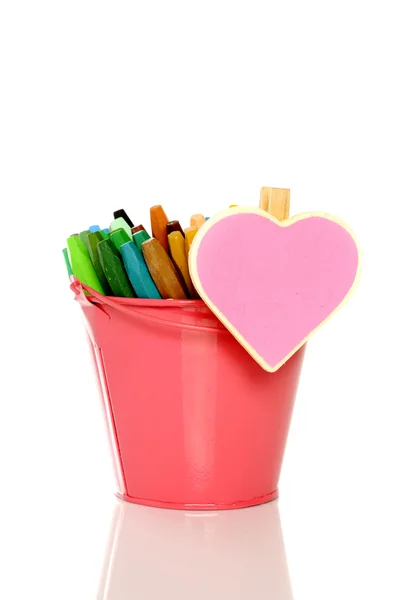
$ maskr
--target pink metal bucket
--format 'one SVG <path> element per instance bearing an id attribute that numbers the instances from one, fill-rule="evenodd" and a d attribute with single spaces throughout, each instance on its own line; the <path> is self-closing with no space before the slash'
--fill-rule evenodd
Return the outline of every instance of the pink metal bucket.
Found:
<path id="1" fill-rule="evenodd" d="M 117 495 L 124 500 L 156 507 L 205 510 L 241 508 L 268 502 L 278 496 L 278 483 L 304 352 L 303 347 L 276 373 L 267 373 L 257 364 L 201 301 L 127 299 L 105 297 L 74 280 L 71 287 L 83 311 L 87 328 L 93 347 L 109 430 L 118 485 Z M 82 289 L 93 294 L 87 298 Z"/>

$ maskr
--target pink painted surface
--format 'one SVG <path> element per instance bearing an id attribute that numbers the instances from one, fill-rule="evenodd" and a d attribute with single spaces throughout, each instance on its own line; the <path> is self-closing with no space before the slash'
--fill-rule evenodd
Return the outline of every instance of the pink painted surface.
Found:
<path id="1" fill-rule="evenodd" d="M 103 395 L 119 472 L 123 477 L 123 487 L 119 484 L 117 494 L 127 501 L 159 507 L 208 510 L 246 507 L 270 501 L 277 496 L 279 477 L 305 348 L 298 351 L 277 373 L 268 373 L 258 365 L 201 301 L 150 300 L 107 298 L 91 290 L 92 298 L 83 297 L 82 287 L 73 283 L 72 288 L 84 313 L 91 336 L 99 369 L 107 385 Z"/>
<path id="2" fill-rule="evenodd" d="M 200 243 L 197 253 L 197 271 L 204 290 L 209 299 L 268 365 L 275 367 L 287 356 L 320 324 L 337 308 L 349 291 L 355 279 L 358 267 L 358 250 L 353 238 L 342 226 L 328 219 L 316 216 L 303 219 L 284 227 L 258 214 L 242 213 L 227 216 L 216 222 L 206 233 Z"/>

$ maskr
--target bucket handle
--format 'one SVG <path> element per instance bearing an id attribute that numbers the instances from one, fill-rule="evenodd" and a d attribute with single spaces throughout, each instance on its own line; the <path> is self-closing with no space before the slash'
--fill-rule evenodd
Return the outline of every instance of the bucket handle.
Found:
<path id="1" fill-rule="evenodd" d="M 95 290 L 75 279 L 71 284 L 70 288 L 75 294 L 77 296 L 81 293 L 81 289 L 85 290 L 97 300 L 101 304 L 105 306 L 107 305 L 121 312 L 130 316 L 134 312 L 136 317 L 153 322 L 161 324 L 165 326 L 173 327 L 179 329 L 203 332 L 204 328 L 206 332 L 221 334 L 227 333 L 227 328 L 207 327 L 203 328 L 202 326 L 175 322 L 164 319 L 151 315 L 147 315 L 131 307 L 127 308 L 122 304 L 117 303 L 108 296 L 104 296 L 95 291 Z"/>

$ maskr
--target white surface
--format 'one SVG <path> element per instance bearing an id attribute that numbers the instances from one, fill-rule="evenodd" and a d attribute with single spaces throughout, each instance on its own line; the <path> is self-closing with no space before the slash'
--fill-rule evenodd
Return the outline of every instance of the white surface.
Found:
<path id="1" fill-rule="evenodd" d="M 398 523 L 396 338 L 398 333 L 396 284 L 397 270 L 397 89 L 395 81 L 397 46 L 393 3 L 241 2 L 43 2 L 2 2 L 0 10 L 0 196 L 2 204 L 2 392 L 0 426 L 1 478 L 0 549 L 2 564 L 0 597 L 13 600 L 25 598 L 90 600 L 96 598 L 114 505 L 111 465 L 80 317 L 69 290 L 61 253 L 68 235 L 95 223 L 107 226 L 113 210 L 124 206 L 136 222 L 148 225 L 148 207 L 159 202 L 185 225 L 191 212 L 213 213 L 232 203 L 257 204 L 260 185 L 291 187 L 293 213 L 319 209 L 338 215 L 353 227 L 363 247 L 364 273 L 356 296 L 311 340 L 297 400 L 280 487 L 280 512 L 293 599 L 302 600 L 394 599 L 398 594 L 396 571 Z M 128 572 L 121 587 L 108 579 L 106 600 L 130 598 L 263 598 L 291 600 L 282 558 L 268 555 L 272 535 L 260 536 L 261 519 L 277 517 L 276 505 L 241 515 L 197 516 L 200 526 L 192 516 L 131 507 L 127 523 L 137 523 L 137 534 L 131 537 Z M 159 545 L 153 554 L 145 544 L 147 535 L 152 542 L 160 520 Z"/>

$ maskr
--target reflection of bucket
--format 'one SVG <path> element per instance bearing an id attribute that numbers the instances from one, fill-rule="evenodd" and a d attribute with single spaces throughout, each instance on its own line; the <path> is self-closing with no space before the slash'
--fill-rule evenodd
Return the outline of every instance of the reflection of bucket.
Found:
<path id="1" fill-rule="evenodd" d="M 154 511 L 145 507 L 118 502 L 113 521 L 97 600 L 127 600 L 133 598 L 187 600 L 217 600 L 221 599 L 236 600 L 250 599 L 293 600 L 280 523 L 278 501 L 251 510 L 210 512 Z"/>
<path id="2" fill-rule="evenodd" d="M 114 453 L 116 471 L 118 476 L 118 494 L 121 498 L 143 504 L 173 508 L 198 509 L 238 508 L 263 503 L 275 498 L 289 425 L 304 352 L 303 347 L 276 373 L 264 372 L 201 301 L 147 300 L 103 297 L 89 288 L 92 298 L 85 295 L 79 282 L 75 281 L 71 286 L 83 310 L 88 332 L 93 344 Z"/>

